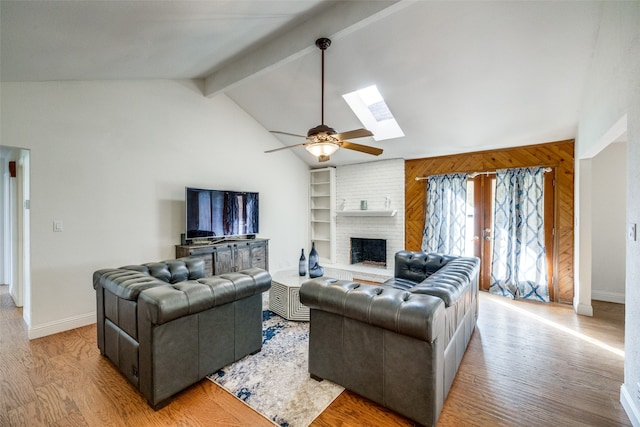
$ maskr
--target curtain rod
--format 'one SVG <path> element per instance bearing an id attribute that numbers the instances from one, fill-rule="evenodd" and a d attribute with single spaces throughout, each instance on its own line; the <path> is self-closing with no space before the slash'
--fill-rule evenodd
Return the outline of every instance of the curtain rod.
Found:
<path id="1" fill-rule="evenodd" d="M 485 175 L 494 174 L 496 173 L 495 169 L 494 171 L 474 172 L 468 174 L 469 179 L 470 178 L 474 178 L 480 175 Z M 417 181 L 428 180 L 429 176 L 425 177 L 415 177 L 416 182 Z M 547 173 L 552 171 L 552 167 L 545 167 L 543 171 Z"/>

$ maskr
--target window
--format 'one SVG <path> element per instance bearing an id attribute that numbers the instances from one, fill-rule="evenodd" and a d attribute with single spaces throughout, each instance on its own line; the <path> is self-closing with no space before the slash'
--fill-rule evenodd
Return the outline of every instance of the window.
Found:
<path id="1" fill-rule="evenodd" d="M 404 134 L 382 97 L 376 86 L 373 85 L 366 88 L 362 89 L 343 95 L 345 100 L 364 126 L 374 134 L 373 138 L 377 141 L 401 137 L 405 135 Z"/>

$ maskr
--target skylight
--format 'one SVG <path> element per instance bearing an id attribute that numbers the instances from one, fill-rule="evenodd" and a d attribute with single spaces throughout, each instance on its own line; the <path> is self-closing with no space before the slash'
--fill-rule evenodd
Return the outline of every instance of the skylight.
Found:
<path id="1" fill-rule="evenodd" d="M 344 95 L 342 96 L 365 127 L 374 133 L 373 139 L 377 141 L 401 137 L 404 135 L 393 115 L 387 106 L 376 86 L 376 84 Z"/>

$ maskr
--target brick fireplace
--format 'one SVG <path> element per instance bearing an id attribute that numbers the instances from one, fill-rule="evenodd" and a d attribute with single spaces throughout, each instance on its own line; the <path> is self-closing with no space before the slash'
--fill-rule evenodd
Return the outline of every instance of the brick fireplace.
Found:
<path id="1" fill-rule="evenodd" d="M 404 186 L 405 178 L 404 161 L 400 159 L 394 159 L 341 166 L 336 168 L 336 198 L 339 209 L 350 210 L 360 210 L 362 199 L 367 201 L 369 211 L 377 211 L 387 209 L 384 199 L 389 198 L 391 202 L 391 208 L 398 211 L 394 216 L 379 216 L 371 215 L 349 216 L 337 215 L 336 228 L 336 263 L 370 270 L 394 270 L 394 256 L 396 252 L 404 249 Z M 380 240 L 385 241 L 386 257 L 377 257 L 373 260 L 365 260 L 372 263 L 358 262 L 357 266 L 352 263 L 352 238 L 358 238 L 369 241 Z"/>

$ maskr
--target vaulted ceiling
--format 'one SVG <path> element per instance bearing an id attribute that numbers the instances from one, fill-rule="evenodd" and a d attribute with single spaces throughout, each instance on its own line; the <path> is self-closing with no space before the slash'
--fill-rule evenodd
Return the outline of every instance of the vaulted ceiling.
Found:
<path id="1" fill-rule="evenodd" d="M 327 164 L 335 165 L 393 158 L 416 158 L 547 142 L 575 137 L 583 91 L 598 33 L 601 2 L 549 1 L 335 1 L 313 0 L 283 1 L 5 1 L 0 1 L 0 78 L 4 81 L 181 79 L 205 79 L 204 97 L 224 93 L 267 129 L 303 134 L 320 123 L 321 52 L 313 45 L 317 37 L 330 37 L 333 42 L 325 57 L 325 123 L 339 131 L 363 127 L 342 98 L 344 94 L 376 83 L 406 136 L 378 142 L 368 137 L 353 141 L 385 149 L 380 157 L 340 149 Z M 300 138 L 274 135 L 273 148 L 300 143 Z M 312 166 L 318 166 L 317 160 L 300 147 L 291 149 Z M 279 151 L 264 156 L 281 156 Z"/>

